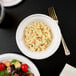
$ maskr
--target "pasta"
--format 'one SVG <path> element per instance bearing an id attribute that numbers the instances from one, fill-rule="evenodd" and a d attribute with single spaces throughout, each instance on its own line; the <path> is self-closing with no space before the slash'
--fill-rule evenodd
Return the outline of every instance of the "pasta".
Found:
<path id="1" fill-rule="evenodd" d="M 48 26 L 48 25 L 43 22 L 37 21 L 35 22 L 33 22 L 29 24 L 29 25 L 25 27 L 23 35 L 24 42 L 27 47 L 32 51 L 36 51 L 34 52 L 39 51 L 45 51 L 45 49 L 49 46 L 52 41 L 53 37 L 51 30 Z"/>

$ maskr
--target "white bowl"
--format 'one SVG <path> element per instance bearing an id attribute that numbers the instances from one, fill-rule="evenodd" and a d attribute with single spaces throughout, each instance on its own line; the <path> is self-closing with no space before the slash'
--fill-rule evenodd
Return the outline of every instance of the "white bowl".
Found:
<path id="1" fill-rule="evenodd" d="M 3 61 L 9 60 L 16 59 L 22 62 L 23 63 L 27 64 L 29 66 L 30 70 L 34 75 L 35 76 L 40 76 L 39 72 L 35 65 L 28 59 L 20 55 L 16 54 L 8 53 L 9 54 L 4 54 L 0 55 L 0 62 L 5 62 Z"/>
<path id="2" fill-rule="evenodd" d="M 22 20 L 21 23 L 20 23 L 18 28 L 17 29 L 16 36 L 16 40 L 18 47 L 23 54 L 33 59 L 43 59 L 47 58 L 52 55 L 56 52 L 60 44 L 61 40 L 61 32 L 59 27 L 57 23 L 50 17 L 46 15 L 42 14 L 35 14 L 31 15 Z M 40 21 L 45 22 L 48 26 L 49 24 L 50 29 L 51 28 L 53 35 L 53 39 L 51 45 L 44 51 L 46 52 L 33 52 L 26 48 L 24 43 L 23 40 L 23 34 L 24 28 L 30 23 L 34 21 Z"/>
<path id="3" fill-rule="evenodd" d="M 10 7 L 18 4 L 23 0 L 2 0 L 3 2 L 4 7 Z"/>

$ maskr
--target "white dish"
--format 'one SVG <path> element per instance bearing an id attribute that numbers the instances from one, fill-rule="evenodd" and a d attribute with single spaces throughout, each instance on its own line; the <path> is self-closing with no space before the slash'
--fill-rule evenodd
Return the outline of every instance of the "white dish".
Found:
<path id="1" fill-rule="evenodd" d="M 56 52 L 60 44 L 61 40 L 61 33 L 60 29 L 58 25 L 53 19 L 46 15 L 40 14 L 34 14 L 30 16 L 29 16 L 21 21 L 21 23 L 20 23 L 16 33 L 16 41 L 19 48 L 22 53 L 27 56 L 33 59 L 43 59 L 47 58 L 52 55 Z M 34 21 L 40 21 L 45 22 L 48 26 L 49 24 L 50 29 L 51 28 L 53 35 L 53 40 L 51 44 L 46 50 L 45 52 L 32 52 L 28 49 L 26 48 L 24 43 L 23 40 L 23 34 L 24 28 L 30 23 Z"/>
<path id="2" fill-rule="evenodd" d="M 6 7 L 8 7 L 16 5 L 22 1 L 23 0 L 1 0 L 3 1 L 3 5 Z"/>
<path id="3" fill-rule="evenodd" d="M 17 54 L 7 53 L 9 54 L 6 54 L 0 55 L 0 62 L 5 62 L 3 61 L 9 60 L 16 59 L 22 62 L 22 63 L 26 63 L 30 68 L 30 70 L 34 75 L 35 76 L 40 76 L 39 72 L 35 65 L 28 59 L 27 58 Z"/>

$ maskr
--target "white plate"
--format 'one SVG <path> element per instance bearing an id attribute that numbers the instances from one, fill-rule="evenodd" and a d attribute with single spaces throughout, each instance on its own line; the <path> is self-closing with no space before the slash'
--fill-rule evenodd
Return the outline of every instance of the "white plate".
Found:
<path id="1" fill-rule="evenodd" d="M 27 65 L 30 67 L 30 71 L 35 75 L 33 76 L 40 76 L 39 72 L 35 65 L 28 59 L 27 58 L 17 54 L 7 53 L 9 54 L 6 54 L 0 55 L 0 62 L 2 62 L 8 60 L 16 59 L 22 62 L 23 63 L 29 64 Z"/>
<path id="2" fill-rule="evenodd" d="M 58 25 L 53 19 L 46 15 L 40 14 L 34 14 L 30 16 L 29 16 L 21 21 L 21 24 L 20 22 L 18 29 L 17 27 L 16 37 L 16 41 L 19 48 L 22 53 L 29 57 L 33 59 L 44 59 L 54 54 L 57 50 L 60 44 L 61 40 L 61 33 L 60 29 Z M 23 34 L 24 28 L 30 23 L 34 21 L 41 21 L 46 23 L 47 24 L 48 24 L 52 31 L 53 35 L 53 40 L 51 44 L 46 50 L 45 52 L 32 52 L 28 49 L 26 48 L 24 43 L 23 40 Z"/>
<path id="3" fill-rule="evenodd" d="M 23 0 L 1 0 L 3 1 L 3 5 L 6 7 L 8 7 L 16 5 L 22 1 Z"/>

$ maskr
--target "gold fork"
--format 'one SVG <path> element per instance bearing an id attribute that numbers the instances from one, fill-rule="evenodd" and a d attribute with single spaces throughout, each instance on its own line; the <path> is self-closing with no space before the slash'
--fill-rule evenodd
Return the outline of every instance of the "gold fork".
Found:
<path id="1" fill-rule="evenodd" d="M 58 25 L 58 18 L 55 11 L 54 7 L 50 7 L 49 9 L 48 7 L 48 12 L 50 17 L 54 19 L 57 23 Z M 63 37 L 61 33 L 62 38 L 61 36 L 61 40 L 64 50 L 66 56 L 70 55 L 70 50 L 69 50 Z"/>

